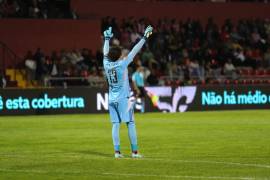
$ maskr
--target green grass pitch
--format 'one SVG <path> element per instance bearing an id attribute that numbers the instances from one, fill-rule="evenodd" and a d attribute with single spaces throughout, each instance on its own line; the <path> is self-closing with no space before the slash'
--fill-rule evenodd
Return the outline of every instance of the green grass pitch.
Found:
<path id="1" fill-rule="evenodd" d="M 32 116 L 0 117 L 0 179 L 14 179 L 18 180 L 41 179 L 132 179 L 188 179 L 247 180 L 252 179 L 265 180 L 270 179 L 270 111 L 265 110 L 259 111 L 248 111 L 192 112 L 170 114 L 158 113 L 136 114 L 136 119 L 140 152 L 144 155 L 144 159 L 131 159 L 129 143 L 127 135 L 127 129 L 125 125 L 121 125 L 121 149 L 126 158 L 122 159 L 114 159 L 111 135 L 111 126 L 108 115 L 66 115 Z"/>

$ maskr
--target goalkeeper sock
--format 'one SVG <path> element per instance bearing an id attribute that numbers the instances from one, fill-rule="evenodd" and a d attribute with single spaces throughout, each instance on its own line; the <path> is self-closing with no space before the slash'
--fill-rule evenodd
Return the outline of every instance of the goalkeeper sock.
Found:
<path id="1" fill-rule="evenodd" d="M 141 106 L 141 113 L 144 113 L 145 111 L 145 103 L 146 102 L 142 101 Z"/>
<path id="2" fill-rule="evenodd" d="M 130 139 L 131 148 L 132 152 L 137 152 L 138 150 L 137 142 L 137 138 L 136 129 L 134 121 L 131 121 L 127 123 L 128 129 L 129 141 Z"/>
<path id="3" fill-rule="evenodd" d="M 112 128 L 112 136 L 114 148 L 115 152 L 120 152 L 120 140 L 119 135 L 120 123 L 113 123 Z"/>

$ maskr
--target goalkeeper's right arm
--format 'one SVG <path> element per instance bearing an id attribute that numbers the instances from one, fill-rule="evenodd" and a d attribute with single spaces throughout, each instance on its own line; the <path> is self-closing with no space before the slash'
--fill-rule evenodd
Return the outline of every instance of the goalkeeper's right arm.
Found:
<path id="1" fill-rule="evenodd" d="M 109 40 L 105 40 L 104 42 L 103 53 L 104 56 L 108 56 L 109 50 Z"/>
<path id="2" fill-rule="evenodd" d="M 107 30 L 105 30 L 103 34 L 104 34 L 104 37 L 105 41 L 104 39 L 103 54 L 104 56 L 108 56 L 110 46 L 109 48 L 109 42 L 110 38 L 114 37 L 113 36 L 112 29 L 110 26 Z"/>

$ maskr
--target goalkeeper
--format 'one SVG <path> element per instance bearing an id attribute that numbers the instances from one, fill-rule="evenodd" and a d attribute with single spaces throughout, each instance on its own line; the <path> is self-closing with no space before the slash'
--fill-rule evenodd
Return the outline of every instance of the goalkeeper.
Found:
<path id="1" fill-rule="evenodd" d="M 104 57 L 103 61 L 103 65 L 105 70 L 106 77 L 108 81 L 109 85 L 109 109 L 110 117 L 112 124 L 112 136 L 115 154 L 115 158 L 122 158 L 123 156 L 120 151 L 120 140 L 119 135 L 120 123 L 126 123 L 128 129 L 128 133 L 131 146 L 132 154 L 131 153 L 132 158 L 139 158 L 143 157 L 138 153 L 137 139 L 136 130 L 134 119 L 133 104 L 129 100 L 130 88 L 129 84 L 128 71 L 128 66 L 133 60 L 135 56 L 140 50 L 142 48 L 146 41 L 152 33 L 153 29 L 151 26 L 148 26 L 145 31 L 143 38 L 137 43 L 125 58 L 120 57 L 122 53 L 120 46 L 114 46 L 110 47 L 109 40 L 113 37 L 112 28 L 110 27 L 104 32 L 104 36 L 105 40 L 103 50 Z"/>

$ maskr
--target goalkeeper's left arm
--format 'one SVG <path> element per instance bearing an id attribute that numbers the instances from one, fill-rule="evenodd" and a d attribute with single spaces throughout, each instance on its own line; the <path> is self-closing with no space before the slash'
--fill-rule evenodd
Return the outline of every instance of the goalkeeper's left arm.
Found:
<path id="1" fill-rule="evenodd" d="M 128 64 L 133 60 L 136 55 L 141 49 L 146 41 L 152 33 L 153 29 L 153 27 L 149 25 L 146 29 L 143 37 L 133 48 L 130 52 L 127 57 Z"/>

